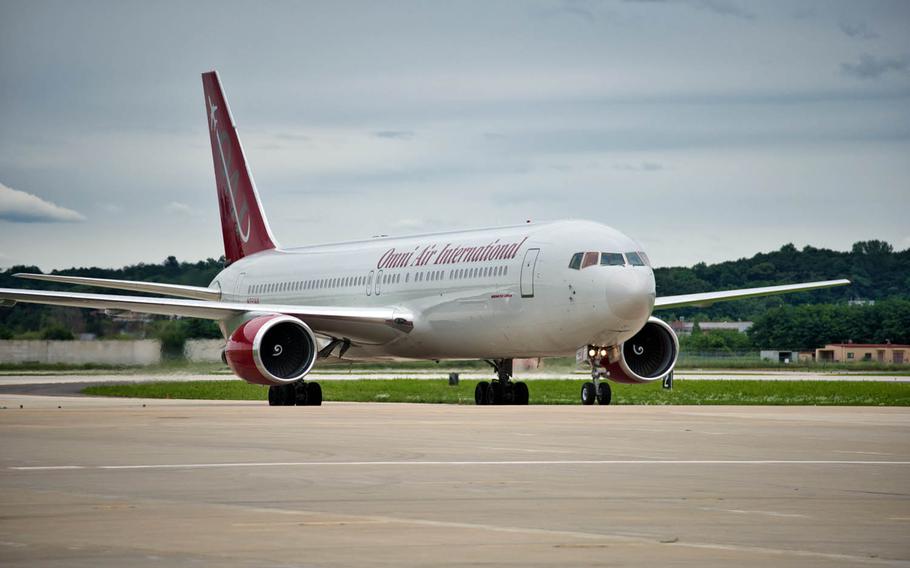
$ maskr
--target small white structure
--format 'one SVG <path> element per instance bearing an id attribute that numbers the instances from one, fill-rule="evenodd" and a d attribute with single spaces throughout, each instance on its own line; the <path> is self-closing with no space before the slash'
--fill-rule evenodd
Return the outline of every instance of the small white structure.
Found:
<path id="1" fill-rule="evenodd" d="M 0 363 L 76 364 L 137 365 L 149 365 L 161 363 L 161 349 L 159 340 L 75 340 L 71 341 L 59 340 L 2 340 L 0 344 Z"/>
<path id="2" fill-rule="evenodd" d="M 184 355 L 187 360 L 195 362 L 222 362 L 222 352 L 225 346 L 225 341 L 222 339 L 191 339 L 186 341 L 184 349 Z"/>
<path id="3" fill-rule="evenodd" d="M 794 363 L 802 361 L 811 361 L 813 358 L 811 352 L 802 352 L 798 350 L 760 350 L 760 358 L 763 360 L 786 364 Z"/>

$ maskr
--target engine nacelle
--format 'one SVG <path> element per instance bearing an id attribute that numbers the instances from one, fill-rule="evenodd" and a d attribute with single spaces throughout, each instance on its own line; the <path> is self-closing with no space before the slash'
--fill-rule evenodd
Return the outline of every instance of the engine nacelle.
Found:
<path id="1" fill-rule="evenodd" d="M 660 379 L 673 370 L 678 358 L 679 346 L 677 336 L 670 326 L 658 318 L 651 317 L 642 329 L 633 337 L 620 345 L 620 356 L 618 360 L 606 365 L 611 380 L 622 383 L 645 383 Z"/>
<path id="2" fill-rule="evenodd" d="M 265 385 L 277 385 L 291 383 L 304 377 L 312 368 L 317 356 L 317 344 L 313 332 L 303 321 L 291 316 L 275 314 L 257 317 L 244 323 L 233 332 L 228 341 L 224 351 L 226 361 L 235 374 L 249 383 Z"/>

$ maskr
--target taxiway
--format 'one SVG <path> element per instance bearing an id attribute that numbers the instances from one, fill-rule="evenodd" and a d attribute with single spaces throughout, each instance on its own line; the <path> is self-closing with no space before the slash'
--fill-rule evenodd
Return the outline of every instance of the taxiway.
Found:
<path id="1" fill-rule="evenodd" d="M 512 407 L 331 403 L 318 407 L 268 407 L 258 403 L 102 399 L 0 393 L 0 417 L 0 564 L 7 566 L 371 566 L 566 565 L 909 566 L 910 555 L 910 410 L 897 408 L 540 406 Z"/>

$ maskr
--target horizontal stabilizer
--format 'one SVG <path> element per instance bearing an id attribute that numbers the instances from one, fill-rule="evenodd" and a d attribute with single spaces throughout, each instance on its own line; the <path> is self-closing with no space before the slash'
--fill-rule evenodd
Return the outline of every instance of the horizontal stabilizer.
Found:
<path id="1" fill-rule="evenodd" d="M 654 309 L 663 309 L 685 307 L 707 307 L 717 302 L 736 300 L 789 293 L 815 290 L 845 285 L 849 285 L 850 281 L 845 279 L 766 287 L 680 295 L 661 297 L 656 298 Z"/>
<path id="2" fill-rule="evenodd" d="M 202 300 L 220 300 L 221 292 L 216 289 L 192 286 L 171 284 L 148 282 L 72 276 L 23 273 L 16 273 L 14 277 L 35 280 L 123 290 Z"/>

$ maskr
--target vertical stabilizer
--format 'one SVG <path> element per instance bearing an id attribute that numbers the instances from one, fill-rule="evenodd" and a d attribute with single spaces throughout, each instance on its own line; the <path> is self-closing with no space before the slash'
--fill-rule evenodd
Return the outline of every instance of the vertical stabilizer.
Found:
<path id="1" fill-rule="evenodd" d="M 246 256 L 265 250 L 278 248 L 266 218 L 228 106 L 216 70 L 202 74 L 206 109 L 212 149 L 226 260 L 228 264 Z"/>

